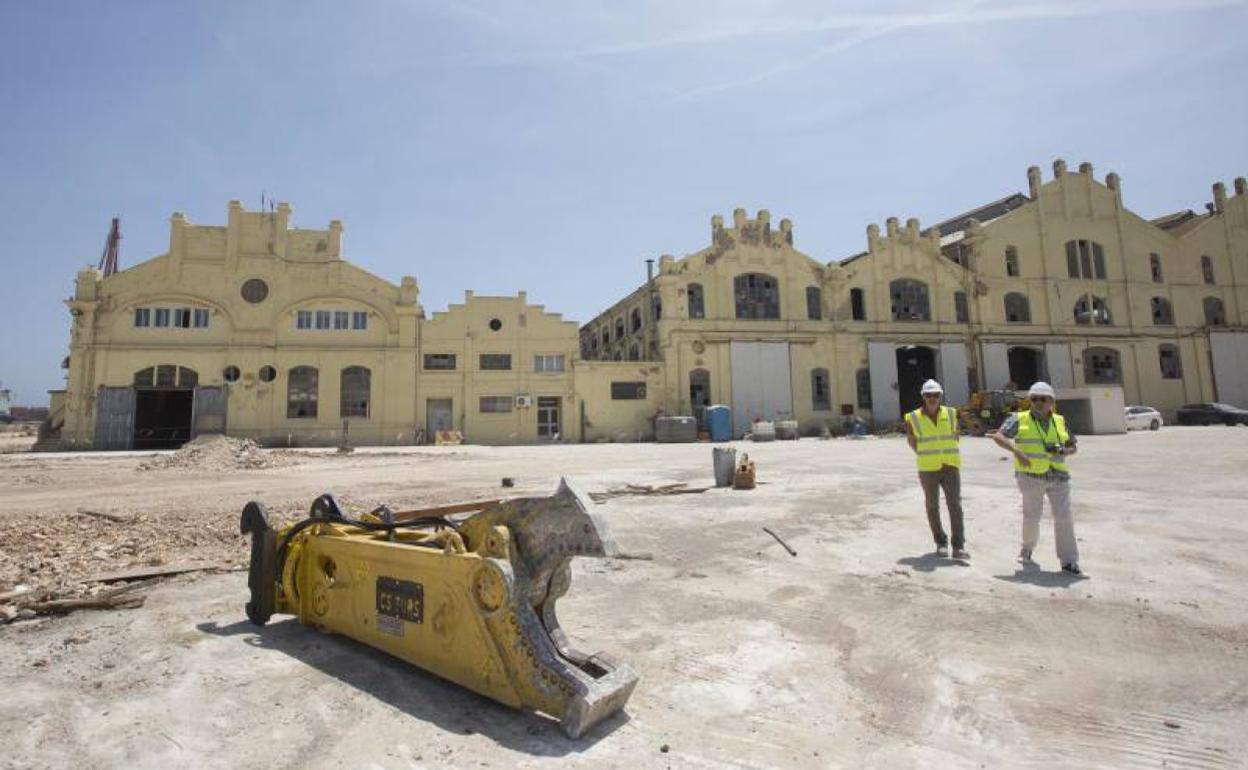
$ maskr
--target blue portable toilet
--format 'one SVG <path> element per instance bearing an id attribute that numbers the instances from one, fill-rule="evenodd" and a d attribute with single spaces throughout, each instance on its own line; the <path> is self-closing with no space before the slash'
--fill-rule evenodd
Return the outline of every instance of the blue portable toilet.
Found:
<path id="1" fill-rule="evenodd" d="M 731 409 L 726 405 L 714 405 L 705 408 L 705 419 L 711 441 L 716 442 L 730 441 L 732 437 L 732 428 Z"/>

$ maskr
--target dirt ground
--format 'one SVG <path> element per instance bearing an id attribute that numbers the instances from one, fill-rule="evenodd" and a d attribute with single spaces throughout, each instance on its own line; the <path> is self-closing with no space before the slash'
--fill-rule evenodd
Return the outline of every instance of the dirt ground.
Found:
<path id="1" fill-rule="evenodd" d="M 578 560 L 559 616 L 582 648 L 603 649 L 632 664 L 642 677 L 625 712 L 571 742 L 547 719 L 510 710 L 341 637 L 324 635 L 284 617 L 259 630 L 244 620 L 245 572 L 197 573 L 156 583 L 141 609 L 83 612 L 0 625 L 0 767 L 385 767 L 1115 767 L 1230 768 L 1248 765 L 1248 429 L 1216 427 L 1084 438 L 1073 462 L 1075 516 L 1086 580 L 1058 573 L 1047 516 L 1034 571 L 1015 562 L 1020 520 L 1010 466 L 986 438 L 964 441 L 964 491 L 971 561 L 935 559 L 909 452 L 899 438 L 742 445 L 759 462 L 759 488 L 668 497 L 617 497 L 598 506 L 624 551 L 653 553 L 653 560 Z M 626 483 L 711 483 L 711 450 L 706 444 L 487 447 L 283 453 L 270 468 L 240 469 L 153 464 L 152 454 L 0 455 L 0 593 L 18 584 L 63 589 L 90 572 L 195 559 L 225 566 L 245 564 L 248 543 L 236 533 L 239 511 L 252 498 L 293 519 L 321 492 L 332 491 L 353 507 L 406 507 L 499 496 L 501 476 L 517 477 L 516 494 L 550 494 L 563 474 L 591 493 Z M 760 528 L 775 529 L 798 553 L 794 558 Z M 81 508 L 122 516 L 121 522 L 76 513 Z"/>

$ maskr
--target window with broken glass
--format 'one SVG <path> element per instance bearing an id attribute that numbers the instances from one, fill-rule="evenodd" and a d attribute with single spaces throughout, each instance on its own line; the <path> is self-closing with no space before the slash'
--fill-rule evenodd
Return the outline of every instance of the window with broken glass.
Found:
<path id="1" fill-rule="evenodd" d="M 705 315 L 703 289 L 702 285 L 697 283 L 692 283 L 687 286 L 688 313 L 690 319 L 703 319 Z"/>
<path id="2" fill-rule="evenodd" d="M 1080 239 L 1068 241 L 1066 247 L 1068 274 L 1070 278 L 1097 279 L 1106 279 L 1106 265 L 1103 247 L 1099 243 L 1087 240 Z"/>
<path id="3" fill-rule="evenodd" d="M 489 370 L 494 371 L 511 369 L 511 354 L 481 354 L 479 357 L 479 368 L 482 370 Z"/>
<path id="4" fill-rule="evenodd" d="M 778 284 L 774 277 L 758 273 L 748 273 L 734 277 L 734 289 L 737 319 L 780 319 L 780 302 Z"/>
<path id="5" fill-rule="evenodd" d="M 1167 343 L 1159 345 L 1159 362 L 1161 375 L 1163 379 L 1181 379 L 1182 375 L 1182 370 L 1178 347 L 1173 344 Z"/>
<path id="6" fill-rule="evenodd" d="M 928 289 L 925 283 L 910 279 L 898 279 L 890 283 L 891 310 L 893 320 L 904 321 L 931 321 Z"/>
<path id="7" fill-rule="evenodd" d="M 371 384 L 371 372 L 367 367 L 353 366 L 342 369 L 340 377 L 340 417 L 369 418 Z"/>
<path id="8" fill-rule="evenodd" d="M 318 407 L 318 371 L 315 367 L 299 366 L 288 370 L 288 402 L 287 417 L 292 419 L 317 417 Z"/>

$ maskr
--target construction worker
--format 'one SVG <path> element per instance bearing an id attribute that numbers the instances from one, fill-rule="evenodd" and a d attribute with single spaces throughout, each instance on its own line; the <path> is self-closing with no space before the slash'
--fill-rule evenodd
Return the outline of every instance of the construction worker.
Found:
<path id="1" fill-rule="evenodd" d="M 937 381 L 930 379 L 921 386 L 922 406 L 905 415 L 907 441 L 916 456 L 919 479 L 925 496 L 926 511 L 932 535 L 936 544 L 936 554 L 940 557 L 948 557 L 950 541 L 943 528 L 939 510 L 939 492 L 943 489 L 950 520 L 954 559 L 970 559 L 965 547 L 963 517 L 960 496 L 960 456 L 957 412 L 954 408 L 942 405 L 943 388 Z"/>
<path id="2" fill-rule="evenodd" d="M 1010 414 L 992 437 L 997 444 L 1012 453 L 1015 459 L 1015 476 L 1022 498 L 1022 545 L 1019 557 L 1024 563 L 1032 564 L 1032 555 L 1039 538 L 1039 524 L 1042 514 L 1044 496 L 1048 496 L 1053 517 L 1057 556 L 1062 570 L 1073 575 L 1081 575 L 1070 500 L 1070 474 L 1064 459 L 1076 453 L 1076 440 L 1067 428 L 1063 416 L 1056 413 L 1055 391 L 1047 382 L 1035 382 L 1029 390 L 1030 410 Z"/>

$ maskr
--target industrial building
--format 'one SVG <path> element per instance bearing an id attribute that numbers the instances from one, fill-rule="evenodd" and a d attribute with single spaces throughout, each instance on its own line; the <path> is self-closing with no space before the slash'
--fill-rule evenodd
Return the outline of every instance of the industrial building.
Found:
<path id="1" fill-rule="evenodd" d="M 796 249 L 793 223 L 737 209 L 730 227 L 714 216 L 707 247 L 679 259 L 666 254 L 645 284 L 581 327 L 525 298 L 466 295 L 463 303 L 426 315 L 415 276 L 391 283 L 343 260 L 341 222 L 322 230 L 291 228 L 289 205 L 254 213 L 231 201 L 226 226 L 195 225 L 179 212 L 171 217 L 169 251 L 126 270 L 80 270 L 68 307 L 73 317 L 66 389 L 52 393 L 51 438 L 64 448 L 152 448 L 174 446 L 199 433 L 224 432 L 275 446 L 332 445 L 344 439 L 361 444 L 410 444 L 454 430 L 473 443 L 500 444 L 551 441 L 635 441 L 650 437 L 656 414 L 699 416 L 708 404 L 730 404 L 738 436 L 756 419 L 794 419 L 809 434 L 852 415 L 887 424 L 918 403 L 918 384 L 932 376 L 944 382 L 949 403 L 963 403 L 971 391 L 1047 379 L 1059 388 L 1119 384 L 1128 403 L 1148 403 L 1170 416 L 1181 404 L 1210 399 L 1248 405 L 1248 184 L 1239 177 L 1230 196 L 1219 182 L 1206 209 L 1144 219 L 1125 208 L 1117 174 L 1097 180 L 1089 163 L 1072 172 L 1059 159 L 1047 183 L 1035 166 L 1027 171 L 1028 193 L 1010 195 L 924 230 L 916 219 L 867 226 L 864 252 L 826 263 Z"/>

